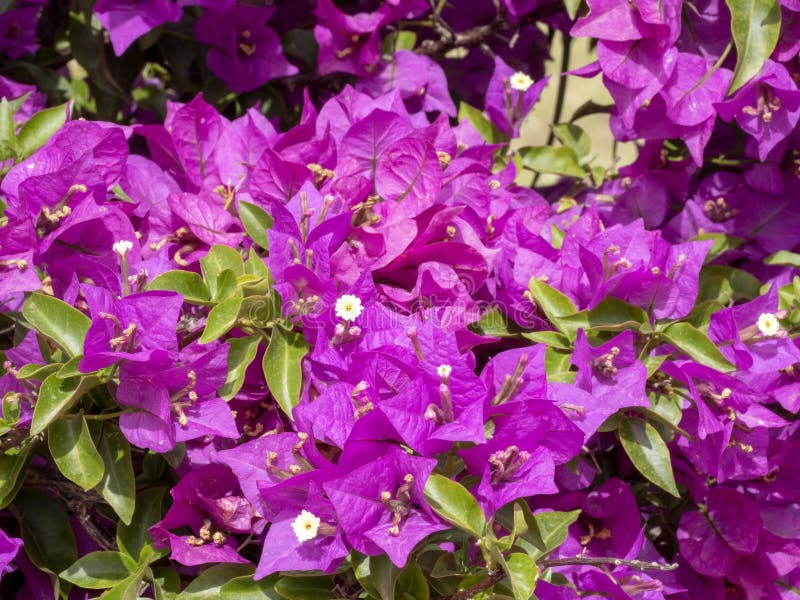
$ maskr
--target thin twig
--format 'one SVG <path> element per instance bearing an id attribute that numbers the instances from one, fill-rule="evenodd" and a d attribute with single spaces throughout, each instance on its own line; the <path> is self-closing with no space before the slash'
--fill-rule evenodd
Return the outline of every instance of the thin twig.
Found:
<path id="1" fill-rule="evenodd" d="M 678 564 L 674 563 L 670 564 L 664 564 L 656 562 L 651 562 L 608 557 L 576 557 L 572 558 L 548 559 L 537 562 L 541 568 L 546 568 L 560 566 L 572 566 L 577 565 L 600 566 L 606 565 L 619 566 L 625 566 L 642 571 L 652 570 L 665 571 L 671 571 L 678 568 Z"/>

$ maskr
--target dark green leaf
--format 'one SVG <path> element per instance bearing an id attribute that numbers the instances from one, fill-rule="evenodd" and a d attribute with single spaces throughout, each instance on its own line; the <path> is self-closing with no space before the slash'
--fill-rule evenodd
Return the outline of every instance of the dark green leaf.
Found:
<path id="1" fill-rule="evenodd" d="M 96 486 L 102 480 L 104 469 L 104 463 L 94 444 L 86 421 L 82 415 L 74 415 L 54 421 L 48 429 L 48 445 L 52 456 L 61 473 L 68 479 L 87 491 Z"/>
<path id="2" fill-rule="evenodd" d="M 131 524 L 135 506 L 135 482 L 130 450 L 130 445 L 117 426 L 105 422 L 100 429 L 96 446 L 105 464 L 104 476 L 96 488 L 126 526 Z"/>
<path id="3" fill-rule="evenodd" d="M 45 109 L 34 114 L 22 127 L 17 138 L 17 153 L 21 159 L 27 158 L 46 143 L 48 139 L 60 129 L 69 117 L 71 112 L 71 102 L 54 107 Z"/>
<path id="4" fill-rule="evenodd" d="M 505 314 L 500 310 L 496 308 L 488 311 L 481 316 L 480 320 L 470 325 L 471 330 L 483 336 L 496 337 L 513 337 L 518 336 L 521 332 L 517 326 L 511 322 Z"/>
<path id="5" fill-rule="evenodd" d="M 655 428 L 645 420 L 636 418 L 624 419 L 618 428 L 618 435 L 624 449 L 631 461 L 640 473 L 653 483 L 657 485 L 675 497 L 681 497 L 675 482 L 671 464 L 669 449 Z"/>
<path id="6" fill-rule="evenodd" d="M 705 265 L 701 271 L 700 276 L 700 283 L 697 303 L 714 300 L 723 305 L 728 305 L 741 300 L 748 300 L 754 298 L 760 294 L 761 282 L 752 275 L 744 271 L 730 267 L 719 265 Z"/>
<path id="7" fill-rule="evenodd" d="M 86 334 L 91 324 L 91 320 L 81 312 L 59 299 L 39 293 L 35 293 L 30 295 L 23 305 L 22 313 L 28 323 L 39 332 L 53 340 L 71 356 L 77 356 L 83 353 L 83 345 Z"/>
<path id="8" fill-rule="evenodd" d="M 293 408 L 299 403 L 302 383 L 301 361 L 308 351 L 308 345 L 303 336 L 297 333 L 283 331 L 277 327 L 272 330 L 271 340 L 262 360 L 263 370 L 268 387 L 273 396 L 286 415 L 291 417 Z"/>
<path id="9" fill-rule="evenodd" d="M 228 332 L 235 326 L 239 311 L 242 301 L 242 297 L 232 297 L 224 300 L 211 309 L 207 319 L 205 328 L 202 335 L 199 340 L 199 344 L 206 344 L 219 338 Z"/>
<path id="10" fill-rule="evenodd" d="M 464 486 L 442 475 L 434 473 L 430 475 L 424 489 L 424 497 L 434 511 L 453 525 L 478 537 L 482 537 L 486 523 L 484 514 L 477 501 Z"/>
<path id="11" fill-rule="evenodd" d="M 403 570 L 397 580 L 395 587 L 395 597 L 399 600 L 429 600 L 430 596 L 430 590 L 426 579 L 419 565 L 414 562 L 410 562 Z"/>
<path id="12" fill-rule="evenodd" d="M 723 372 L 729 372 L 736 368 L 724 356 L 706 334 L 688 323 L 678 322 L 667 327 L 662 334 L 666 341 L 687 354 L 696 361 L 704 365 Z"/>
<path id="13" fill-rule="evenodd" d="M 331 594 L 333 587 L 333 582 L 330 577 L 303 576 L 301 577 L 283 577 L 278 580 L 275 585 L 275 590 L 284 598 L 288 600 L 318 600 L 322 598 L 331 598 Z"/>
<path id="14" fill-rule="evenodd" d="M 227 361 L 228 365 L 228 371 L 226 381 L 224 385 L 219 391 L 219 395 L 226 401 L 232 399 L 241 388 L 243 384 L 247 368 L 256 356 L 260 340 L 259 336 L 254 335 L 240 338 L 233 338 L 228 341 L 230 348 Z"/>
<path id="15" fill-rule="evenodd" d="M 77 560 L 77 544 L 70 524 L 66 507 L 60 502 L 44 491 L 27 488 L 19 491 L 13 505 L 14 509 L 20 516 L 21 531 L 25 549 L 32 562 L 41 569 L 47 569 L 54 573 L 61 572 Z"/>
<path id="16" fill-rule="evenodd" d="M 586 176 L 586 171 L 580 166 L 578 157 L 573 149 L 565 147 L 540 146 L 542 147 L 529 147 L 520 149 L 519 151 L 524 167 L 533 171 L 543 173 L 549 173 L 571 177 L 582 178 Z"/>
<path id="17" fill-rule="evenodd" d="M 57 418 L 65 413 L 90 389 L 99 384 L 99 380 L 93 376 L 74 377 L 66 379 L 59 379 L 57 373 L 52 373 L 42 383 L 34 410 L 30 431 L 33 436 L 43 431 Z"/>
<path id="18" fill-rule="evenodd" d="M 112 588 L 107 590 L 100 596 L 99 600 L 140 600 L 139 591 L 146 568 L 147 569 L 146 565 L 141 565 L 134 573 L 125 579 L 118 583 Z"/>
<path id="19" fill-rule="evenodd" d="M 274 222 L 272 217 L 259 206 L 243 201 L 239 201 L 239 215 L 245 230 L 255 244 L 265 250 L 269 250 L 269 245 L 267 231 L 272 228 Z"/>
<path id="20" fill-rule="evenodd" d="M 208 288 L 199 275 L 193 272 L 178 270 L 172 270 L 159 275 L 150 282 L 147 286 L 147 290 L 163 290 L 174 291 L 183 295 L 185 301 L 194 304 L 208 304 L 212 298 Z"/>
<path id="21" fill-rule="evenodd" d="M 383 600 L 395 600 L 395 590 L 397 580 L 400 574 L 400 570 L 392 562 L 386 554 L 375 556 L 367 557 L 366 562 L 368 573 L 368 585 L 364 587 Z"/>
<path id="22" fill-rule="evenodd" d="M 254 580 L 252 575 L 246 575 L 244 576 L 235 578 L 224 584 L 220 591 L 220 600 L 281 600 L 282 597 L 274 590 L 274 585 L 277 578 L 276 576 L 267 577 L 258 581 Z"/>
<path id="23" fill-rule="evenodd" d="M 205 570 L 195 579 L 178 595 L 176 600 L 208 600 L 212 598 L 218 598 L 222 587 L 227 583 L 235 578 L 247 576 L 252 577 L 253 569 L 252 565 L 232 564 L 217 564 Z"/>
<path id="24" fill-rule="evenodd" d="M 731 31 L 735 44 L 737 55 L 737 60 L 732 81 L 728 92 L 732 93 L 744 85 L 760 71 L 776 46 L 780 32 L 781 18 L 780 6 L 778 0 L 725 0 L 731 14 Z"/>
<path id="25" fill-rule="evenodd" d="M 150 488 L 142 491 L 136 496 L 135 509 L 129 526 L 123 523 L 118 524 L 116 538 L 119 549 L 138 562 L 143 549 L 153 541 L 147 529 L 161 519 L 162 513 L 161 507 L 164 494 L 164 488 Z"/>
<path id="26" fill-rule="evenodd" d="M 24 478 L 20 477 L 27 465 L 31 455 L 33 444 L 29 442 L 25 444 L 22 448 L 12 448 L 0 455 L 0 509 L 5 508 L 14 498 L 21 485 Z"/>
<path id="27" fill-rule="evenodd" d="M 83 556 L 61 573 L 60 577 L 80 587 L 88 589 L 103 589 L 113 587 L 133 574 L 137 569 L 137 563 L 129 557 L 118 552 L 109 551 L 91 552 Z"/>

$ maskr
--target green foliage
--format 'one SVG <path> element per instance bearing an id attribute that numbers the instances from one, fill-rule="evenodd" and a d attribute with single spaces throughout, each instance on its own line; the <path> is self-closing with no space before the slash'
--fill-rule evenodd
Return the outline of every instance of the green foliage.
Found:
<path id="1" fill-rule="evenodd" d="M 618 436 L 626 453 L 639 472 L 649 480 L 675 497 L 681 497 L 675 481 L 672 469 L 669 449 L 655 428 L 645 420 L 637 418 L 624 419 L 618 429 Z"/>
<path id="2" fill-rule="evenodd" d="M 104 471 L 104 462 L 94 444 L 85 418 L 81 415 L 75 415 L 54 421 L 48 429 L 48 444 L 52 456 L 62 474 L 82 488 L 87 491 L 96 486 L 101 481 Z"/>
<path id="3" fill-rule="evenodd" d="M 482 537 L 486 525 L 486 521 L 482 510 L 475 499 L 466 488 L 459 483 L 451 480 L 445 476 L 434 473 L 429 478 L 425 486 L 424 493 L 425 499 L 436 513 L 456 527 L 476 537 Z"/>
<path id="4" fill-rule="evenodd" d="M 781 25 L 781 17 L 780 6 L 777 0 L 725 0 L 731 14 L 731 31 L 736 48 L 737 58 L 733 79 L 730 85 L 729 94 L 741 87 L 761 70 L 764 63 L 771 55 L 778 41 Z"/>
<path id="5" fill-rule="evenodd" d="M 278 404 L 286 415 L 291 417 L 293 408 L 299 403 L 302 383 L 301 361 L 308 351 L 308 344 L 304 337 L 297 333 L 286 331 L 276 327 L 272 331 L 270 341 L 262 361 L 262 369 L 269 389 Z"/>
<path id="6" fill-rule="evenodd" d="M 91 320 L 75 308 L 56 298 L 42 294 L 36 293 L 30 295 L 26 300 L 22 310 L 23 315 L 27 321 L 35 330 L 51 339 L 62 348 L 71 356 L 77 356 L 83 353 L 83 345 L 86 334 L 91 324 Z"/>

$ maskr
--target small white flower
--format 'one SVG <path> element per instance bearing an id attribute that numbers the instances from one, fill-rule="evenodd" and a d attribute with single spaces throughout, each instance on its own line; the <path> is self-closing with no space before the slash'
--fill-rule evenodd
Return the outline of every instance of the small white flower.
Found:
<path id="1" fill-rule="evenodd" d="M 338 298 L 335 304 L 335 313 L 337 317 L 350 322 L 355 320 L 363 312 L 363 306 L 361 300 L 356 296 L 349 294 L 345 294 Z"/>
<path id="2" fill-rule="evenodd" d="M 291 525 L 298 541 L 303 542 L 314 539 L 317 535 L 321 520 L 312 513 L 304 509 L 294 520 Z"/>
<path id="3" fill-rule="evenodd" d="M 518 91 L 522 92 L 526 92 L 534 83 L 530 76 L 523 72 L 517 71 L 511 76 L 510 81 L 511 88 Z"/>
<path id="4" fill-rule="evenodd" d="M 447 364 L 441 364 L 437 369 L 437 375 L 441 378 L 449 378 L 452 372 L 452 367 Z"/>
<path id="5" fill-rule="evenodd" d="M 780 325 L 775 315 L 771 313 L 762 313 L 757 320 L 757 327 L 761 334 L 765 336 L 775 336 L 779 334 L 781 330 Z"/>
<path id="6" fill-rule="evenodd" d="M 121 240 L 114 243 L 112 247 L 113 251 L 119 255 L 124 256 L 133 249 L 133 243 L 128 240 Z"/>

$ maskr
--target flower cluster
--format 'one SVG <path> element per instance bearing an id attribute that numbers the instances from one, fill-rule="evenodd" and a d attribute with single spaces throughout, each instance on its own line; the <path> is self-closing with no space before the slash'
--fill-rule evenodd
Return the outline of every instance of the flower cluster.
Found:
<path id="1" fill-rule="evenodd" d="M 209 69 L 233 91 L 246 92 L 300 71 L 285 49 L 312 31 L 319 74 L 346 73 L 350 83 L 321 103 L 304 92 L 298 124 L 282 130 L 254 106 L 226 117 L 209 102 L 214 92 L 166 101 L 163 123 L 130 106 L 131 125 L 71 118 L 74 104 L 48 108 L 37 89 L 2 77 L 0 112 L 0 327 L 2 350 L 0 446 L 0 592 L 54 599 L 66 585 L 74 597 L 174 597 L 180 592 L 237 597 L 506 597 L 551 600 L 599 595 L 623 599 L 789 599 L 800 587 L 798 462 L 800 395 L 800 254 L 796 201 L 797 48 L 784 41 L 753 71 L 738 40 L 725 47 L 737 5 L 590 1 L 570 33 L 598 39 L 598 61 L 573 75 L 601 75 L 613 98 L 610 126 L 618 139 L 644 140 L 636 161 L 617 170 L 596 165 L 586 134 L 573 123 L 553 124 L 560 146 L 520 147 L 512 144 L 548 82 L 532 54 L 542 39 L 534 17 L 567 31 L 563 9 L 521 0 L 461 7 L 420 1 L 360 2 L 349 12 L 329 0 L 265 7 L 236 2 L 99 0 L 93 10 L 121 58 L 145 48 L 154 26 L 191 23 Z M 1 25 L 45 21 L 42 3 L 17 2 Z M 3 42 L 11 60 L 31 53 L 38 43 L 8 26 Z M 406 48 L 382 47 L 424 16 L 435 25 Z M 551 185 L 523 187 L 524 168 L 561 176 Z M 313 3 L 314 25 L 296 27 Z M 513 28 L 520 42 L 490 36 Z M 451 92 L 466 100 L 457 115 Z"/>

